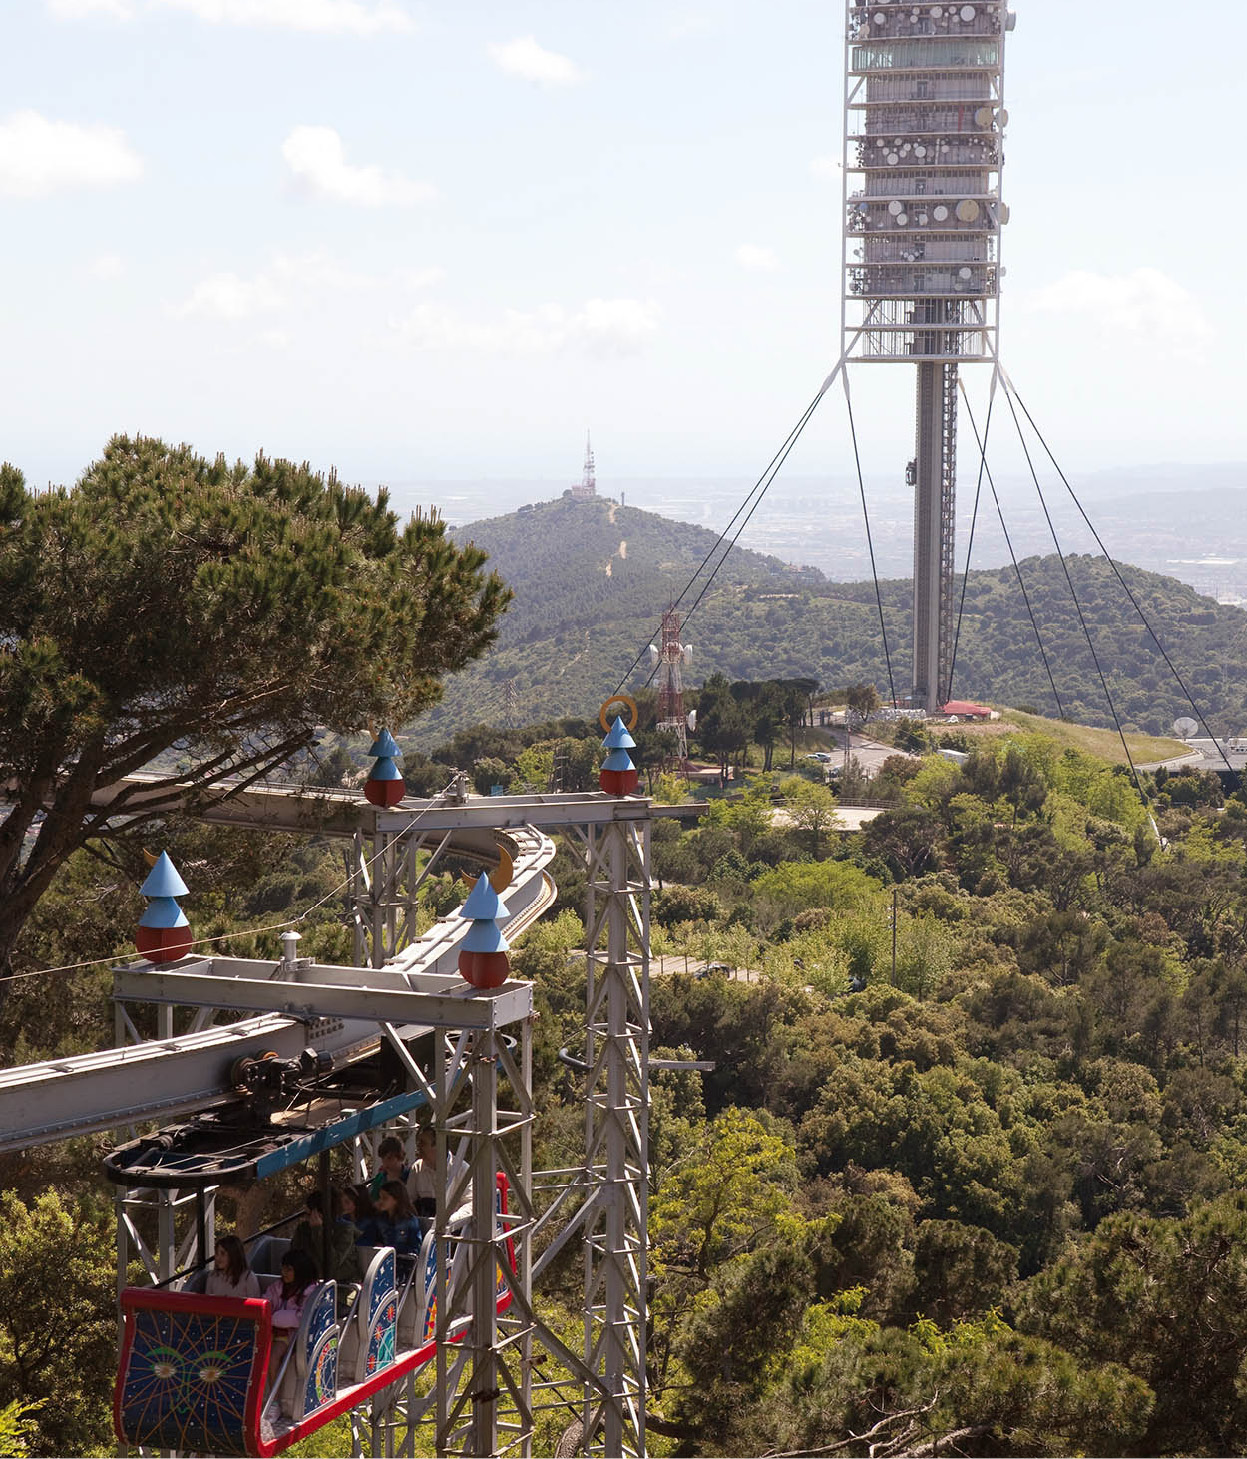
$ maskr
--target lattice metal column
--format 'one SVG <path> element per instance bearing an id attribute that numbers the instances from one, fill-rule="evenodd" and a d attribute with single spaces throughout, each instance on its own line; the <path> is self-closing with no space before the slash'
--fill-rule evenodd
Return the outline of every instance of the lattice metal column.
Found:
<path id="1" fill-rule="evenodd" d="M 520 1024 L 520 1049 L 511 1049 L 500 1027 L 440 1039 L 435 1113 L 441 1181 L 437 1218 L 436 1339 L 436 1442 L 438 1454 L 490 1455 L 532 1453 L 531 1351 L 534 1326 L 531 1297 L 532 1159 L 531 1019 Z M 466 1234 L 451 1234 L 450 1217 L 468 1208 L 473 1216 Z M 507 1215 L 498 1212 L 498 1174 L 507 1182 Z M 496 1303 L 506 1287 L 512 1298 L 506 1313 L 498 1314 Z M 500 1087 L 508 1091 L 510 1108 L 499 1108 Z M 508 1249 L 514 1243 L 517 1271 L 511 1275 Z"/>
<path id="2" fill-rule="evenodd" d="M 585 1363 L 600 1378 L 600 1385 L 586 1386 L 584 1405 L 585 1451 L 615 1456 L 645 1453 L 645 1349 L 647 1254 L 646 1233 L 649 1004 L 648 991 L 649 904 L 649 820 L 589 828 L 586 1144 L 586 1177 L 591 1194 L 585 1234 Z"/>
<path id="3" fill-rule="evenodd" d="M 433 870 L 451 838 L 449 832 L 442 835 L 421 869 L 420 854 L 425 848 L 426 837 L 413 830 L 397 831 L 356 832 L 347 859 L 349 882 L 347 901 L 353 929 L 353 961 L 356 966 L 382 966 L 418 936 L 419 889 Z"/>

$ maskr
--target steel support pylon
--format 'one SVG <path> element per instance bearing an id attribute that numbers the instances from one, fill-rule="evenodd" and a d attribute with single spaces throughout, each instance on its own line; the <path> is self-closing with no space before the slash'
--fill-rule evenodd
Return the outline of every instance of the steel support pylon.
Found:
<path id="1" fill-rule="evenodd" d="M 588 973 L 586 1036 L 586 1174 L 589 1196 L 585 1230 L 585 1364 L 601 1381 L 585 1388 L 583 1451 L 616 1456 L 645 1453 L 645 1353 L 647 1254 L 646 1228 L 649 1006 L 649 821 L 644 820 L 586 828 L 589 863 L 587 923 Z"/>
<path id="2" fill-rule="evenodd" d="M 397 832 L 379 830 L 370 835 L 357 830 L 347 860 L 349 879 L 348 900 L 353 932 L 353 960 L 356 965 L 381 967 L 417 935 L 418 891 L 424 878 L 419 869 L 419 855 L 425 839 L 413 831 Z"/>
<path id="3" fill-rule="evenodd" d="M 500 1027 L 445 1036 L 439 1042 L 436 1124 L 441 1185 L 437 1213 L 436 1444 L 438 1455 L 531 1455 L 533 1428 L 531 1381 L 534 1320 L 531 1302 L 532 1152 L 532 1020 L 524 1020 L 518 1049 L 510 1046 Z M 464 1235 L 450 1232 L 451 1216 L 470 1209 L 473 1218 Z M 507 1183 L 507 1214 L 498 1212 L 498 1175 Z M 508 1292 L 511 1299 L 504 1312 L 498 1312 L 498 1298 Z M 509 1255 L 515 1251 L 516 1273 L 511 1275 Z M 499 1107 L 500 1090 L 506 1092 L 507 1104 Z"/>

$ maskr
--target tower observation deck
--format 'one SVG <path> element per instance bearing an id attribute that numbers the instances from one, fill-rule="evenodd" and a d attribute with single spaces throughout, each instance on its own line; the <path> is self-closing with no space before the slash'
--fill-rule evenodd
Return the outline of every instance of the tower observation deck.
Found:
<path id="1" fill-rule="evenodd" d="M 996 359 L 1000 268 L 999 234 L 1009 215 L 1000 195 L 1004 132 L 1003 75 L 1005 37 L 1015 21 L 1004 0 L 945 5 L 846 0 L 843 349 L 847 361 L 917 364 L 917 448 L 906 477 L 915 490 L 914 645 L 911 704 L 935 710 L 948 698 L 951 665 L 958 365 Z"/>

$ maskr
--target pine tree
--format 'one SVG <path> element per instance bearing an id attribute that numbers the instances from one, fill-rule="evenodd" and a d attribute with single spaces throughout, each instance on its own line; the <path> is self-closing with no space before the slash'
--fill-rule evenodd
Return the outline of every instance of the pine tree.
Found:
<path id="1" fill-rule="evenodd" d="M 122 790 L 107 809 L 92 805 L 94 795 L 173 750 L 179 762 L 164 779 L 203 788 L 225 774 L 256 780 L 308 745 L 320 725 L 343 734 L 376 722 L 402 725 L 441 696 L 441 677 L 477 657 L 491 641 L 510 594 L 475 546 L 456 547 L 435 515 L 399 522 L 382 490 L 374 497 L 306 466 L 259 456 L 252 466 L 208 459 L 155 439 L 116 437 L 74 486 L 32 495 L 14 467 L 0 467 L 0 786 L 10 804 L 0 820 L 0 971 L 6 967 L 21 927 L 63 861 L 119 813 L 134 813 L 135 790 Z M 144 795 L 145 814 L 168 810 L 171 799 Z"/>

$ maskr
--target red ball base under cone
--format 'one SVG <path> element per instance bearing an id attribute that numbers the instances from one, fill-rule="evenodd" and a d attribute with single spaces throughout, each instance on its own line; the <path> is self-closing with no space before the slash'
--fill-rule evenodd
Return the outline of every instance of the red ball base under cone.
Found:
<path id="1" fill-rule="evenodd" d="M 192 935 L 190 925 L 171 928 L 150 928 L 139 925 L 136 935 L 136 947 L 141 954 L 152 962 L 161 963 L 176 960 L 187 955 L 191 949 Z"/>
<path id="2" fill-rule="evenodd" d="M 505 952 L 472 952 L 464 950 L 459 953 L 458 966 L 461 975 L 473 986 L 480 989 L 489 989 L 501 986 L 510 974 L 509 958 Z"/>
<path id="3" fill-rule="evenodd" d="M 400 778 L 393 780 L 368 780 L 364 786 L 364 795 L 369 802 L 380 807 L 389 807 L 395 805 L 403 798 L 406 789 L 404 780 Z"/>
<path id="4" fill-rule="evenodd" d="M 629 770 L 617 771 L 602 769 L 599 773 L 599 784 L 602 791 L 608 794 L 620 796 L 630 794 L 638 784 L 639 772 L 634 768 Z"/>

